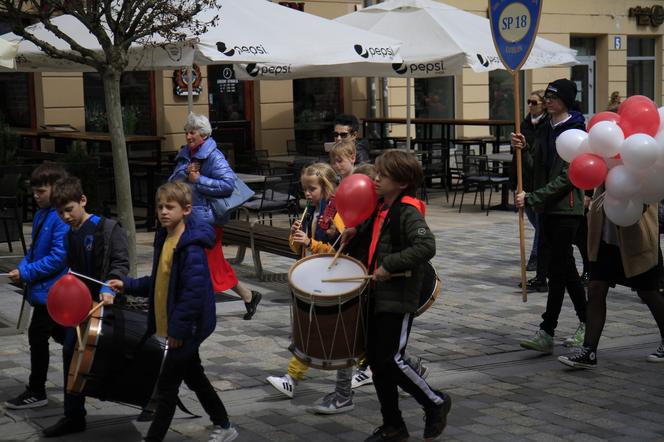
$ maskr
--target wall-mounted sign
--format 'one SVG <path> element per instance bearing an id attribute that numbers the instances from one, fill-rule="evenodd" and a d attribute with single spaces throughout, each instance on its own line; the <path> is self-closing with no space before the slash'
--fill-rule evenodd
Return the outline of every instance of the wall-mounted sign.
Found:
<path id="1" fill-rule="evenodd" d="M 649 7 L 637 7 L 629 8 L 628 13 L 628 17 L 635 17 L 637 21 L 637 25 L 658 27 L 664 23 L 664 6 L 660 5 L 656 5 Z"/>
<path id="2" fill-rule="evenodd" d="M 621 36 L 614 36 L 614 49 L 618 50 L 621 49 L 622 49 L 622 41 Z"/>
<path id="3" fill-rule="evenodd" d="M 187 67 L 182 67 L 182 68 L 175 70 L 173 74 L 174 91 L 175 95 L 184 96 L 188 95 L 188 71 Z M 198 65 L 194 64 L 192 68 L 192 95 L 199 95 L 202 91 L 201 83 L 202 81 L 202 77 L 200 69 Z"/>

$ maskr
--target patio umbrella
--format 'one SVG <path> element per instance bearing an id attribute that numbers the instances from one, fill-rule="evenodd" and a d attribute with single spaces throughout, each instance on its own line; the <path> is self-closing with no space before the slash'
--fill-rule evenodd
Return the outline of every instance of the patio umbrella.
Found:
<path id="1" fill-rule="evenodd" d="M 282 65 L 296 66 L 314 71 L 319 66 L 327 67 L 357 63 L 362 64 L 382 63 L 388 65 L 402 61 L 398 54 L 399 42 L 388 37 L 382 36 L 263 0 L 219 0 L 220 8 L 202 11 L 197 18 L 204 20 L 219 16 L 217 25 L 209 27 L 205 33 L 197 36 L 192 35 L 177 43 L 168 42 L 158 38 L 148 43 L 132 45 L 129 52 L 129 70 L 171 69 L 198 64 L 273 62 Z M 7 41 L 19 43 L 16 59 L 18 71 L 91 71 L 91 67 L 66 60 L 49 57 L 35 45 L 12 33 L 1 36 Z M 80 21 L 68 14 L 53 19 L 52 23 L 74 38 L 81 46 L 101 52 L 101 48 L 97 40 Z M 66 42 L 57 37 L 40 23 L 29 28 L 37 37 L 48 42 L 58 49 L 75 53 Z"/>
<path id="2" fill-rule="evenodd" d="M 14 69 L 15 63 L 14 59 L 18 48 L 17 44 L 9 42 L 3 39 L 0 39 L 0 66 L 10 69 Z"/>

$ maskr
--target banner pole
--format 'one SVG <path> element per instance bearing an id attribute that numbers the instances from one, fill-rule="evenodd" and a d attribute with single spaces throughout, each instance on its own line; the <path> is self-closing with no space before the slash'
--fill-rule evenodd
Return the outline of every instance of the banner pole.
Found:
<path id="1" fill-rule="evenodd" d="M 525 251 L 525 236 L 524 213 L 523 206 L 518 212 L 520 256 L 520 267 L 522 294 L 522 301 L 527 303 L 527 289 Z M 521 121 L 520 116 L 520 82 L 519 69 L 512 71 L 514 88 L 513 94 L 514 98 L 514 119 L 515 133 L 520 133 L 521 130 L 520 125 Z M 521 149 L 515 149 L 517 188 L 517 195 L 523 191 L 522 170 L 522 154 Z"/>

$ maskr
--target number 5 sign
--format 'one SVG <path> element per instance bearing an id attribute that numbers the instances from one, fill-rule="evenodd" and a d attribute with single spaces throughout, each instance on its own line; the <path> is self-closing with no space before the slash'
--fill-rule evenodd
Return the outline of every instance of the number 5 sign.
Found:
<path id="1" fill-rule="evenodd" d="M 536 37 L 543 0 L 489 0 L 489 12 L 491 27 L 494 43 L 501 60 L 507 69 L 511 71 L 516 71 L 524 64 L 530 52 Z"/>

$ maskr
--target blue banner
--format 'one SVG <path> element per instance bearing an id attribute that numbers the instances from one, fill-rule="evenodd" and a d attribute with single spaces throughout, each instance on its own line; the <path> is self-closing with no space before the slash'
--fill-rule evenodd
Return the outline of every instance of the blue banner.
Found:
<path id="1" fill-rule="evenodd" d="M 496 49 L 506 69 L 513 71 L 518 70 L 526 61 L 536 37 L 543 0 L 489 0 L 489 13 L 492 33 Z"/>

